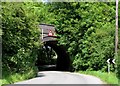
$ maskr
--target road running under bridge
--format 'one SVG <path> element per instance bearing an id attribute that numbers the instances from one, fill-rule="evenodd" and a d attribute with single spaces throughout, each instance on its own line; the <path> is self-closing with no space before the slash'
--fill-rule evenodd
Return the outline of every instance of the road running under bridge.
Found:
<path id="1" fill-rule="evenodd" d="M 38 72 L 38 76 L 35 78 L 20 82 L 14 83 L 17 84 L 99 84 L 99 86 L 105 86 L 101 84 L 106 84 L 102 82 L 99 78 L 89 75 L 74 73 L 67 72 L 53 71 L 41 71 L 43 72 Z"/>
<path id="2" fill-rule="evenodd" d="M 57 56 L 56 69 L 54 70 L 61 71 L 70 71 L 70 62 L 71 64 L 69 54 L 67 52 L 65 48 L 66 47 L 62 45 L 58 45 L 58 43 L 56 33 L 55 27 L 51 25 L 41 24 L 40 26 L 41 32 L 42 30 L 41 36 L 42 34 L 41 39 L 41 40 L 44 44 L 44 46 L 49 46 L 50 47 L 56 52 Z M 37 65 L 40 70 L 39 66 L 40 68 L 40 64 L 39 59 L 38 57 Z"/>

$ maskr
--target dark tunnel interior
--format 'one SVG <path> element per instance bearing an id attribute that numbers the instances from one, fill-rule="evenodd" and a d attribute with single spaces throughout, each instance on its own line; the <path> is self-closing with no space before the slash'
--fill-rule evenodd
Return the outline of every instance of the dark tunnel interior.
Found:
<path id="1" fill-rule="evenodd" d="M 43 45 L 48 46 L 49 46 L 56 52 L 57 56 L 56 68 L 53 70 L 58 71 L 70 71 L 70 60 L 69 55 L 66 51 L 65 47 L 61 45 L 56 45 L 58 44 L 57 41 L 48 41 Z M 39 61 L 37 61 L 38 66 L 39 65 Z"/>

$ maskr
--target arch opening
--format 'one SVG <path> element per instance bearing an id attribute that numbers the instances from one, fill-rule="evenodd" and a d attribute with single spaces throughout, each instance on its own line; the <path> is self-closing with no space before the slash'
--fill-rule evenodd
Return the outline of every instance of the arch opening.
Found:
<path id="1" fill-rule="evenodd" d="M 50 71 L 48 70 L 62 71 L 70 71 L 70 60 L 69 55 L 66 51 L 64 47 L 65 46 L 60 45 L 59 46 L 57 41 L 47 41 L 46 43 L 45 41 L 44 48 L 46 48 L 47 51 L 50 52 L 52 51 L 52 58 L 50 54 L 49 56 L 50 53 L 45 53 L 47 54 L 47 58 L 45 58 L 49 61 L 48 62 L 49 67 L 43 70 L 47 70 Z M 38 58 L 37 63 L 38 69 L 41 70 L 41 68 L 43 65 L 42 66 L 40 62 L 39 64 L 39 60 Z M 51 58 L 52 61 L 50 61 Z M 43 63 L 45 63 L 44 61 Z"/>

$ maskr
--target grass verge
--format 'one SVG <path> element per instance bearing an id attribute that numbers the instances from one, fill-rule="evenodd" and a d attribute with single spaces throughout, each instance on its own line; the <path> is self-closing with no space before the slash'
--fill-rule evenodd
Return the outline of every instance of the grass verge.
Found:
<path id="1" fill-rule="evenodd" d="M 26 80 L 32 78 L 36 76 L 36 72 L 35 74 L 34 70 L 30 70 L 32 71 L 26 72 L 23 74 L 17 73 L 7 74 L 9 73 L 4 73 L 3 78 L 2 76 L 2 80 L 0 80 L 2 83 L 0 83 L 0 86 L 3 84 L 12 84 L 16 82 Z"/>
<path id="2" fill-rule="evenodd" d="M 84 74 L 91 75 L 95 76 L 99 78 L 104 82 L 108 84 L 118 84 L 118 77 L 117 79 L 116 74 L 111 72 L 110 74 L 106 73 L 107 72 L 95 71 L 79 71 L 79 73 Z"/>

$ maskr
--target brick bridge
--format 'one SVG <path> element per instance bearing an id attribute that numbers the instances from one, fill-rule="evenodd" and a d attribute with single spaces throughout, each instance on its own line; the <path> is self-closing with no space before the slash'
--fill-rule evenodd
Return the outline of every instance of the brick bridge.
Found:
<path id="1" fill-rule="evenodd" d="M 57 37 L 55 27 L 51 25 L 41 24 L 40 26 L 41 32 L 41 36 L 40 40 L 43 42 L 44 46 L 49 46 L 55 51 L 57 55 L 57 59 L 56 66 L 55 70 L 60 71 L 69 71 L 70 69 L 70 60 L 69 55 L 66 51 L 64 46 L 60 45 L 58 45 L 58 41 L 55 39 L 59 38 Z M 39 59 L 38 57 L 37 66 L 39 66 Z"/>

